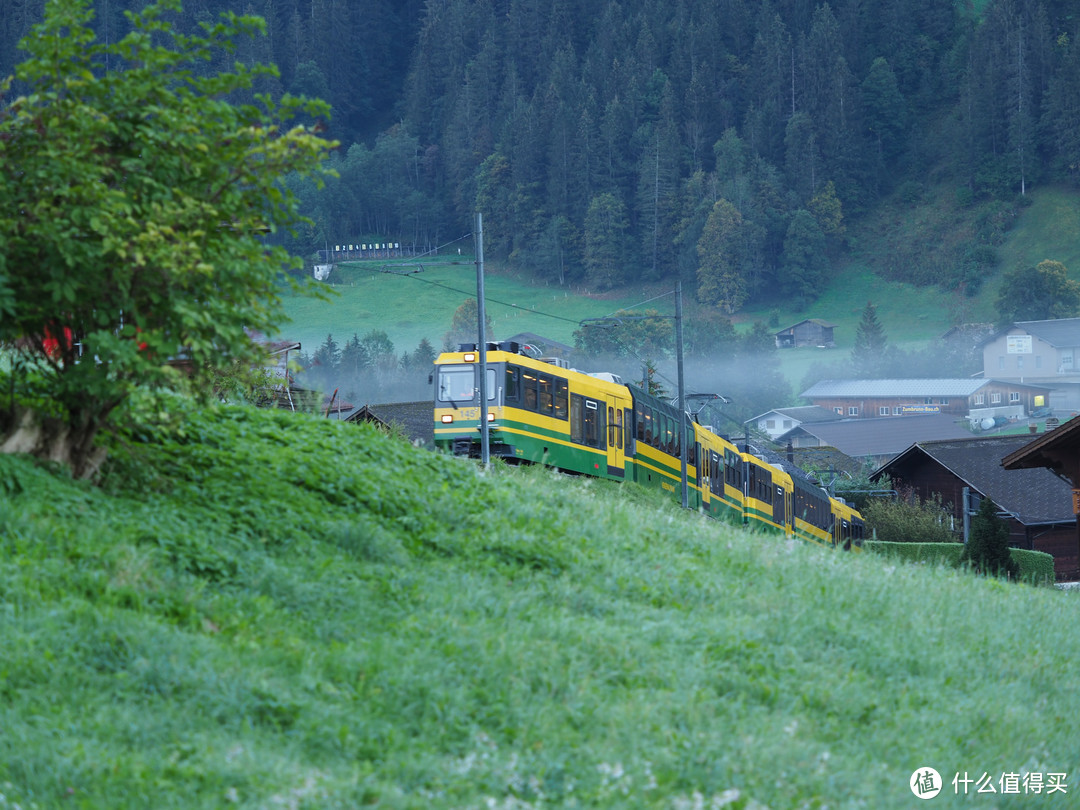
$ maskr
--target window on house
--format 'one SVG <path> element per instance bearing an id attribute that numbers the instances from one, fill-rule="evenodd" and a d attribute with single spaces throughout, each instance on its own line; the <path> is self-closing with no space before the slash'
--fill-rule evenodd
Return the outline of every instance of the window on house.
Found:
<path id="1" fill-rule="evenodd" d="M 944 406 L 948 406 L 949 402 L 948 398 L 942 397 L 938 399 L 938 404 Z"/>
<path id="2" fill-rule="evenodd" d="M 783 426 L 785 430 L 789 429 L 793 426 L 793 422 L 789 419 L 785 419 L 784 421 L 783 419 Z"/>
<path id="3" fill-rule="evenodd" d="M 1020 401 L 1020 396 L 1019 392 L 1009 392 L 1009 400 L 1012 404 Z"/>
<path id="4" fill-rule="evenodd" d="M 859 408 L 856 406 L 848 406 L 848 416 L 857 416 L 859 412 Z"/>
<path id="5" fill-rule="evenodd" d="M 889 406 L 879 406 L 879 416 L 889 416 Z"/>
<path id="6" fill-rule="evenodd" d="M 771 419 L 767 419 L 765 424 L 767 430 L 771 430 L 775 429 L 776 425 L 775 420 Z"/>
<path id="7" fill-rule="evenodd" d="M 923 401 L 923 404 L 930 405 L 934 404 L 933 403 L 933 398 L 931 397 L 925 397 Z"/>
<path id="8" fill-rule="evenodd" d="M 995 392 L 991 394 L 990 399 L 991 404 L 999 404 L 1001 401 L 1001 393 Z"/>
<path id="9" fill-rule="evenodd" d="M 902 415 L 903 411 L 903 410 L 902 406 L 894 406 L 892 411 L 893 415 Z"/>
<path id="10" fill-rule="evenodd" d="M 975 405 L 985 405 L 985 395 L 982 393 L 978 393 L 974 395 L 973 400 Z"/>
<path id="11" fill-rule="evenodd" d="M 834 407 L 834 412 L 842 416 L 843 412 L 843 411 L 841 407 Z"/>

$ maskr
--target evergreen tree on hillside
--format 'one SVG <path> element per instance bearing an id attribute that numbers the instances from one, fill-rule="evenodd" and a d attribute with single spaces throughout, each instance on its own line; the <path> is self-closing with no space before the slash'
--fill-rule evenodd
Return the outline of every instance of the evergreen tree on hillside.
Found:
<path id="1" fill-rule="evenodd" d="M 876 315 L 876 306 L 868 301 L 857 329 L 851 358 L 856 377 L 861 378 L 871 378 L 880 376 L 886 365 L 888 347 L 886 334 Z"/>
<path id="2" fill-rule="evenodd" d="M 626 283 L 633 275 L 628 268 L 628 239 L 629 220 L 625 206 L 618 197 L 610 193 L 603 193 L 595 197 L 590 204 L 585 223 L 585 254 L 584 259 L 587 281 L 601 291 Z"/>
<path id="3" fill-rule="evenodd" d="M 741 213 L 727 200 L 721 199 L 714 204 L 697 245 L 700 262 L 698 270 L 698 299 L 703 303 L 716 306 L 729 315 L 738 311 L 745 302 L 749 294 L 749 285 L 742 271 L 741 241 L 740 232 L 745 225 Z"/>
<path id="4" fill-rule="evenodd" d="M 345 376 L 358 377 L 371 364 L 371 358 L 368 349 L 361 341 L 356 332 L 352 336 L 342 349 L 340 357 L 340 369 Z"/>
<path id="5" fill-rule="evenodd" d="M 798 302 L 804 304 L 815 299 L 820 294 L 828 263 L 825 237 L 813 215 L 805 209 L 799 209 L 793 215 L 784 237 L 781 259 L 781 291 L 791 296 Z"/>
<path id="6" fill-rule="evenodd" d="M 997 515 L 998 508 L 990 498 L 982 498 L 977 514 L 972 518 L 968 540 L 960 559 L 962 563 L 969 563 L 978 572 L 993 576 L 1007 576 L 1011 579 L 1019 575 L 1019 565 L 1011 558 L 1008 527 Z"/>

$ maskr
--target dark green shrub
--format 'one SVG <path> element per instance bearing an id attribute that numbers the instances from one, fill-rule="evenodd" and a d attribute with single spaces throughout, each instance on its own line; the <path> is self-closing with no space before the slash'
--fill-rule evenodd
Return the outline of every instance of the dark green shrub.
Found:
<path id="1" fill-rule="evenodd" d="M 909 492 L 894 500 L 880 499 L 870 499 L 861 510 L 868 530 L 876 540 L 903 543 L 942 543 L 955 542 L 959 539 L 954 530 L 952 514 L 942 503 L 939 494 L 922 501 L 915 493 Z"/>
<path id="2" fill-rule="evenodd" d="M 970 564 L 977 572 L 993 576 L 1008 576 L 1011 580 L 1019 575 L 1019 567 L 1013 560 L 1010 554 L 1008 525 L 997 516 L 998 507 L 988 498 L 983 498 L 978 511 L 972 519 L 968 539 L 961 557 L 961 562 Z"/>
<path id="3" fill-rule="evenodd" d="M 864 550 L 904 562 L 957 567 L 962 565 L 961 558 L 966 547 L 962 544 L 953 542 L 943 543 L 925 543 L 865 541 L 863 545 Z M 1010 549 L 1012 561 L 1019 568 L 1015 579 L 1035 585 L 1053 585 L 1055 581 L 1053 557 L 1043 552 L 1014 548 Z"/>
<path id="4" fill-rule="evenodd" d="M 1056 581 L 1053 556 L 1047 553 L 1031 550 L 1013 548 L 1011 552 L 1012 560 L 1019 566 L 1019 573 L 1018 578 L 1022 581 L 1037 585 L 1047 585 L 1052 586 Z"/>

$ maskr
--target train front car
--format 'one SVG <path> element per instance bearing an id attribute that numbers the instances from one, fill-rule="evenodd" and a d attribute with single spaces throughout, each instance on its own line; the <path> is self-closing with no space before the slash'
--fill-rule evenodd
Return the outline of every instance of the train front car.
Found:
<path id="1" fill-rule="evenodd" d="M 606 375 L 590 375 L 566 367 L 560 361 L 529 356 L 515 342 L 490 344 L 487 356 L 489 455 L 515 461 L 542 463 L 567 471 L 624 481 L 630 437 L 628 430 L 631 402 L 626 388 Z M 456 455 L 480 457 L 479 353 L 467 346 L 462 351 L 441 354 L 435 362 L 434 440 L 438 448 Z"/>

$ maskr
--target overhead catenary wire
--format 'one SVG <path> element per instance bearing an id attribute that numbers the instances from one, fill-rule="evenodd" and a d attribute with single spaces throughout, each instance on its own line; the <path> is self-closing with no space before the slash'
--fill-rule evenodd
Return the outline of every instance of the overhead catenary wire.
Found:
<path id="1" fill-rule="evenodd" d="M 581 319 L 574 319 L 500 300 L 485 294 L 484 301 L 519 311 L 581 326 Z M 475 296 L 475 291 L 463 289 L 446 283 L 422 277 L 415 273 L 406 274 L 396 273 L 394 274 L 413 279 L 446 290 L 468 296 Z M 604 317 L 617 317 L 617 312 L 628 312 L 650 303 L 675 294 L 673 289 L 661 294 L 616 311 Z M 616 335 L 612 339 L 631 357 L 641 364 L 649 363 L 648 359 L 641 356 Z M 654 374 L 670 386 L 675 386 L 676 382 L 658 370 L 654 368 Z M 391 272 L 395 268 L 403 268 L 416 263 L 414 260 L 410 262 L 387 266 L 382 272 Z M 430 252 L 439 250 L 458 241 L 474 237 L 471 233 L 433 249 Z M 460 263 L 450 261 L 428 267 L 452 266 Z M 642 317 L 670 318 L 673 316 L 659 315 Z"/>

